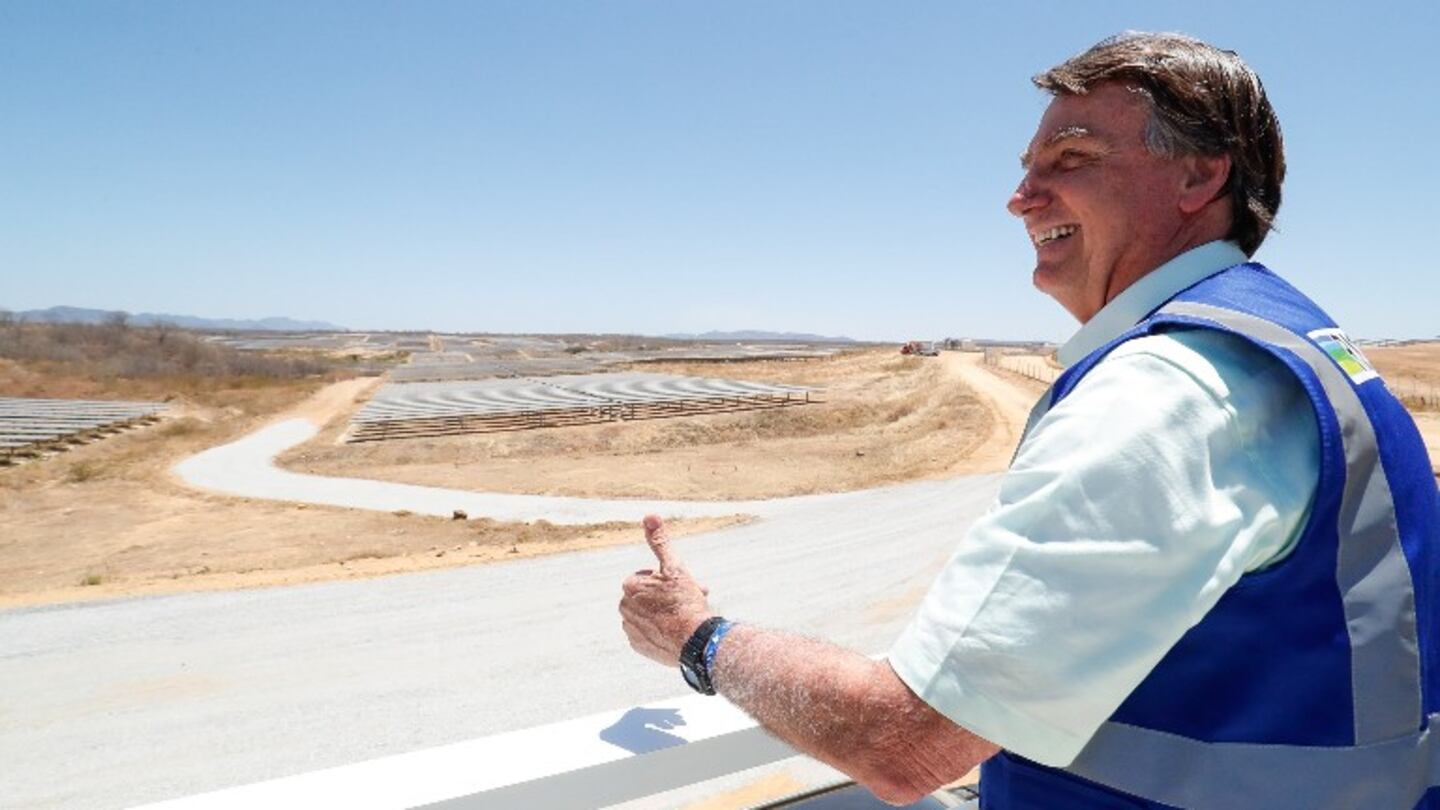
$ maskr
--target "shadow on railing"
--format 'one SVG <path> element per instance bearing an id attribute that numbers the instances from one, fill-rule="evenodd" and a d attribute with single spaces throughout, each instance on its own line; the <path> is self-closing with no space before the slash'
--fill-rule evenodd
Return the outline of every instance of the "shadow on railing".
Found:
<path id="1" fill-rule="evenodd" d="M 769 735 L 727 701 L 695 695 L 472 740 L 148 805 L 143 810 L 236 810 L 240 808 L 343 807 L 349 810 L 528 810 L 535 808 L 599 810 L 617 805 L 642 808 L 650 798 L 796 757 L 794 749 Z M 836 789 L 840 775 L 826 769 L 827 776 L 808 784 L 821 790 L 795 795 L 773 806 L 807 810 L 857 810 L 884 807 L 862 788 Z M 913 808 L 962 807 L 964 794 L 941 791 Z"/>

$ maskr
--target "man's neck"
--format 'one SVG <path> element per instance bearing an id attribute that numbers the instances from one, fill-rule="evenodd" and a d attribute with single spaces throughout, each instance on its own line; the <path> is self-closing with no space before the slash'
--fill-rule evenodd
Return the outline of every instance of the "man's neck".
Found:
<path id="1" fill-rule="evenodd" d="M 1140 277 L 1082 325 L 1073 337 L 1060 349 L 1059 358 L 1063 365 L 1069 365 L 1130 327 L 1181 290 L 1225 268 L 1245 262 L 1248 257 L 1232 242 L 1218 240 L 1182 253 Z"/>
<path id="2" fill-rule="evenodd" d="M 1108 279 L 1102 309 L 1127 289 L 1146 276 L 1196 247 L 1212 242 L 1225 239 L 1229 229 L 1228 217 L 1224 222 L 1212 221 L 1214 217 L 1201 217 L 1182 225 L 1173 236 L 1165 242 L 1166 248 L 1154 252 L 1150 261 L 1137 262 L 1131 271 L 1118 271 Z M 1087 322 L 1090 318 L 1082 318 L 1081 323 Z"/>

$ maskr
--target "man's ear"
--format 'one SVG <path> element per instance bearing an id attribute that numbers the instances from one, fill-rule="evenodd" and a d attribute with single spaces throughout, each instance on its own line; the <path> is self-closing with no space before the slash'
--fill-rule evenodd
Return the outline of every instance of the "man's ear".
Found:
<path id="1" fill-rule="evenodd" d="M 1227 155 L 1210 156 L 1198 155 L 1187 155 L 1180 158 L 1183 170 L 1179 202 L 1182 213 L 1191 214 L 1199 212 L 1222 194 L 1228 180 L 1231 168 L 1231 158 Z"/>

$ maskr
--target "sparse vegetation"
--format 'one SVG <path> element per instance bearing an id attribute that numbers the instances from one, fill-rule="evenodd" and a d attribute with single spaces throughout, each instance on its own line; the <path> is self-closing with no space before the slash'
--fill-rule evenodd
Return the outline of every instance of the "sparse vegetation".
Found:
<path id="1" fill-rule="evenodd" d="M 171 438 L 192 435 L 202 430 L 204 426 L 197 418 L 187 416 L 169 421 L 158 428 L 157 432 L 164 438 Z"/>
<path id="2" fill-rule="evenodd" d="M 101 379 L 194 376 L 213 378 L 270 378 L 291 379 L 321 375 L 333 366 L 314 357 L 301 357 L 242 351 L 213 343 L 165 324 L 143 327 L 130 326 L 123 318 L 114 318 L 102 325 L 27 323 L 10 319 L 0 319 L 0 357 L 28 364 L 55 365 Z"/>
<path id="3" fill-rule="evenodd" d="M 1434 342 L 1417 342 L 1408 344 L 1382 347 L 1365 347 L 1364 352 L 1383 376 L 1388 387 L 1412 413 L 1427 413 L 1440 411 L 1440 352 Z"/>
<path id="4" fill-rule="evenodd" d="M 385 559 L 390 557 L 397 556 L 404 552 L 396 551 L 388 551 L 374 548 L 370 548 L 351 553 L 342 557 L 340 562 L 344 563 L 370 559 Z"/>
<path id="5" fill-rule="evenodd" d="M 932 358 L 901 357 L 888 351 L 855 352 L 797 362 L 759 360 L 733 363 L 719 375 L 711 364 L 676 362 L 647 365 L 645 371 L 816 386 L 812 404 L 669 419 L 603 423 L 562 428 L 351 444 L 336 443 L 340 427 L 282 455 L 281 465 L 321 475 L 352 475 L 436 486 L 589 497 L 677 497 L 718 499 L 779 496 L 875 486 L 947 472 L 989 437 L 992 422 L 988 410 L 945 363 Z"/>
<path id="6" fill-rule="evenodd" d="M 68 465 L 64 479 L 70 483 L 84 483 L 100 477 L 102 470 L 101 465 L 93 461 L 81 461 Z"/>

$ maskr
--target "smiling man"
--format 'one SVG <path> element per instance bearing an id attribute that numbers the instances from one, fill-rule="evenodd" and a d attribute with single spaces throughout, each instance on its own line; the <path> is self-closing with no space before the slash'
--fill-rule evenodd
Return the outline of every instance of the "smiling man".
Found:
<path id="1" fill-rule="evenodd" d="M 1440 708 L 1440 631 L 1434 626 L 1440 523 L 1434 477 L 1414 424 L 1355 346 L 1325 313 L 1273 272 L 1249 260 L 1265 239 L 1279 205 L 1284 162 L 1279 125 L 1258 78 L 1237 55 L 1176 34 L 1128 34 L 1107 40 L 1034 79 L 1054 97 L 1021 160 L 1025 174 L 1009 203 L 1035 247 L 1034 282 L 1083 324 L 1058 355 L 1066 371 L 1036 407 L 993 509 L 974 524 L 885 660 L 873 661 L 826 644 L 713 616 L 702 589 L 674 557 L 655 518 L 645 526 L 661 566 L 627 579 L 621 604 L 624 628 L 637 652 L 680 668 L 699 691 L 719 691 L 794 746 L 846 771 L 889 802 L 907 802 L 983 763 L 981 787 L 984 808 L 1175 807 L 1440 808 L 1440 735 L 1429 734 L 1430 716 Z"/>

